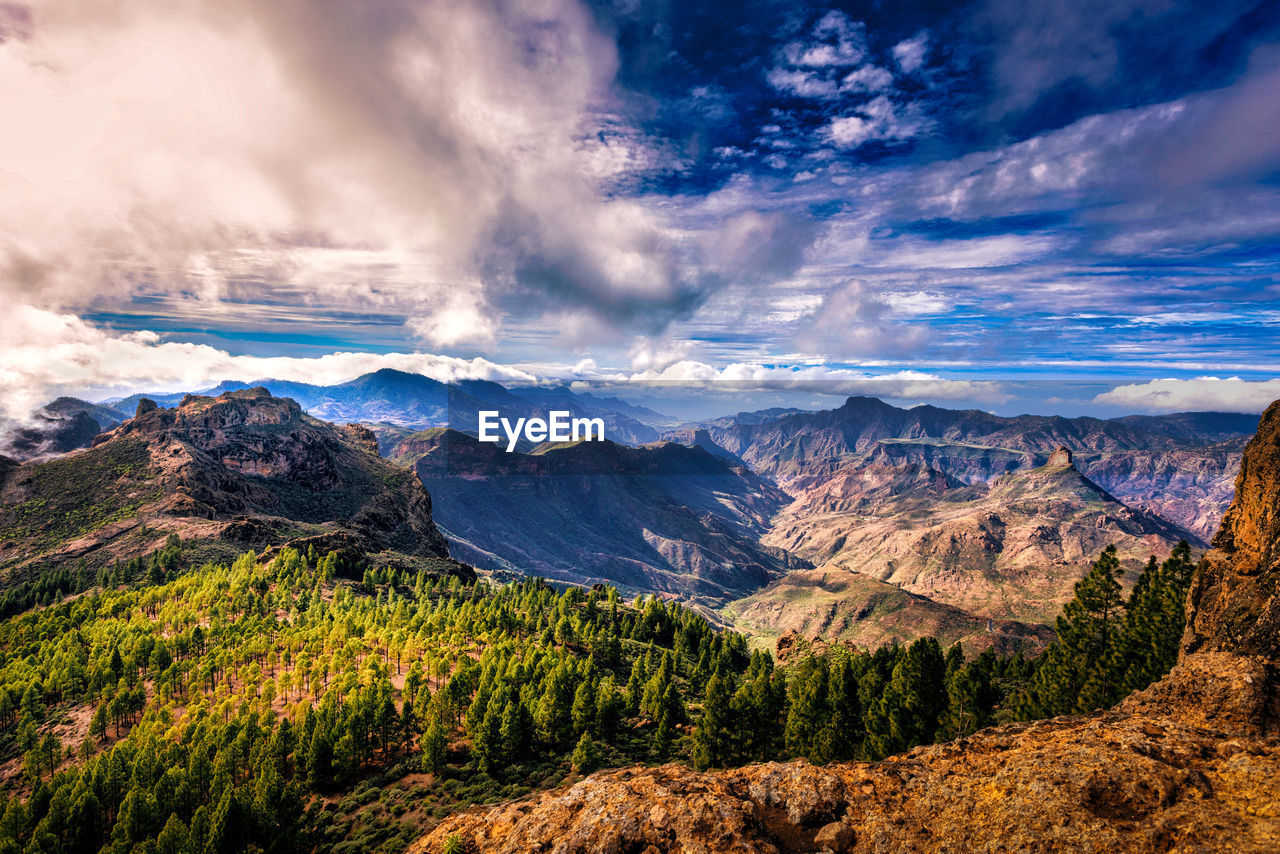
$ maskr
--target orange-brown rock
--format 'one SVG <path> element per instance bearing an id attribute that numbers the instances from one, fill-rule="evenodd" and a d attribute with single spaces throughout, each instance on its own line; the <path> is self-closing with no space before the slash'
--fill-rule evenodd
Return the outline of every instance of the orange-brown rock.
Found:
<path id="1" fill-rule="evenodd" d="M 991 728 L 955 742 L 922 748 L 879 762 L 812 767 L 803 762 L 762 764 L 723 772 L 696 772 L 677 765 L 601 772 L 560 791 L 451 817 L 414 845 L 414 854 L 435 854 L 454 833 L 482 852 L 906 852 L 1280 852 L 1280 694 L 1276 589 L 1280 539 L 1280 403 L 1265 413 L 1238 477 L 1237 496 L 1189 597 L 1189 621 L 1181 661 L 1165 678 L 1106 712 Z"/>

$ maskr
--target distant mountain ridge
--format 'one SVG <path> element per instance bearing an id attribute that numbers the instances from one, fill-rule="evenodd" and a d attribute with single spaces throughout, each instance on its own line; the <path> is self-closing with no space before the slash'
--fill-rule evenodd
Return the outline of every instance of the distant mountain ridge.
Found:
<path id="1" fill-rule="evenodd" d="M 856 573 L 980 617 L 1050 624 L 1087 566 L 1106 546 L 1115 544 L 1132 580 L 1149 555 L 1165 557 L 1186 533 L 1160 517 L 1125 505 L 1079 472 L 1065 449 L 1059 449 L 1043 467 L 999 476 L 985 484 L 963 485 L 929 468 L 880 464 L 846 469 L 804 491 L 777 516 L 763 543 L 786 549 L 827 571 Z M 811 606 L 812 590 L 798 577 L 786 576 L 753 596 L 748 606 L 736 607 L 746 622 L 775 635 Z M 842 631 L 858 639 L 873 628 L 851 624 Z M 837 605 L 837 610 L 859 610 L 861 603 L 850 599 Z M 786 601 L 788 613 L 769 609 L 768 603 Z"/>
<path id="2" fill-rule="evenodd" d="M 1006 417 L 975 410 L 950 410 L 928 405 L 904 410 L 871 397 L 851 397 L 838 409 L 758 418 L 749 413 L 736 419 L 720 419 L 696 424 L 716 443 L 789 492 L 795 492 L 842 469 L 875 461 L 925 465 L 968 484 L 984 483 L 997 476 L 1043 465 L 1054 448 L 1069 447 L 1081 472 L 1117 498 L 1161 515 L 1203 542 L 1208 539 L 1229 502 L 1241 452 L 1256 426 L 1256 416 L 1205 412 L 1107 419 L 1025 415 Z M 1178 461 L 1171 466 L 1160 454 Z"/>
<path id="3" fill-rule="evenodd" d="M 577 393 L 564 387 L 510 389 L 498 383 L 484 380 L 464 380 L 447 383 L 419 374 L 384 368 L 344 383 L 328 386 L 270 379 L 258 380 L 251 383 L 228 381 L 198 393 L 208 395 L 254 387 L 267 388 L 274 396 L 291 398 L 314 417 L 336 422 L 355 422 L 412 428 L 449 427 L 475 433 L 478 410 L 497 410 L 505 418 L 544 416 L 551 409 L 567 410 L 579 417 L 601 417 L 605 420 L 607 437 L 630 445 L 657 440 L 658 432 L 654 425 L 670 424 L 671 419 L 654 411 L 616 398 Z M 166 395 L 133 395 L 111 405 L 130 410 L 144 396 L 170 406 L 181 399 L 181 394 Z"/>

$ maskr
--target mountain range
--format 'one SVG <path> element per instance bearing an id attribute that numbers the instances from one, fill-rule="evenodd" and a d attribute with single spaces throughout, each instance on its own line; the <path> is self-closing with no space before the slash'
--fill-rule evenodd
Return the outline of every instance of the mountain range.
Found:
<path id="1" fill-rule="evenodd" d="M 775 408 L 679 426 L 653 409 L 560 387 L 507 388 L 491 381 L 446 382 L 385 369 L 333 387 L 268 380 L 256 392 L 228 382 L 199 397 L 238 400 L 265 394 L 290 404 L 311 430 L 325 429 L 369 445 L 401 469 L 412 468 L 435 499 L 435 517 L 461 559 L 502 578 L 531 573 L 574 584 L 607 581 L 629 592 L 658 592 L 719 609 L 742 630 L 773 639 L 791 632 L 866 645 L 930 634 L 963 641 L 967 648 L 1039 648 L 1041 633 L 1102 546 L 1116 544 L 1132 579 L 1148 555 L 1165 556 L 1180 538 L 1202 548 L 1230 500 L 1241 452 L 1256 423 L 1252 416 L 1197 412 L 1110 419 L 996 415 L 926 406 L 904 409 L 862 396 L 826 412 Z M 118 426 L 144 398 L 137 396 L 93 405 L 65 397 L 48 405 L 9 448 L 16 458 L 41 458 L 138 428 Z M 605 420 L 608 443 L 535 446 L 523 440 L 513 455 L 475 440 L 477 413 L 484 408 L 514 420 L 560 410 Z M 113 513 L 137 514 L 136 489 L 108 501 Z M 155 402 L 184 411 L 186 395 L 160 395 Z M 32 477 L 9 461 L 6 483 Z M 364 427 L 320 427 L 324 420 L 358 422 Z M 95 448 L 80 466 L 104 454 Z"/>
<path id="2" fill-rule="evenodd" d="M 789 500 L 785 494 L 743 466 L 733 464 L 698 447 L 668 442 L 629 447 L 606 440 L 541 446 L 531 453 L 510 453 L 455 430 L 436 428 L 404 437 L 390 449 L 390 458 L 414 468 L 435 499 L 435 518 L 452 543 L 455 554 L 482 569 L 539 575 L 582 585 L 607 581 L 625 591 L 675 594 L 695 603 L 715 605 L 759 589 L 791 568 L 809 565 L 759 542 L 774 516 Z"/>

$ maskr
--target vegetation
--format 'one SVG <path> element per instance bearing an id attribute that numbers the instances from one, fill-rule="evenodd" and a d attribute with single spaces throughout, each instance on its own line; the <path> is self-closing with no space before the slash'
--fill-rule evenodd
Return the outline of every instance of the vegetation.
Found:
<path id="1" fill-rule="evenodd" d="M 1039 661 L 985 653 L 966 662 L 958 646 L 945 650 L 932 638 L 870 651 L 843 649 L 780 666 L 766 653 L 748 654 L 744 636 L 715 629 L 695 613 L 651 597 L 624 604 L 614 589 L 555 589 L 534 578 L 496 588 L 414 570 L 353 566 L 338 556 L 284 550 L 266 566 L 249 553 L 231 564 L 184 569 L 182 545 L 173 539 L 160 554 L 89 578 L 75 569 L 77 595 L 0 621 L 0 760 L 14 760 L 9 790 L 0 799 L 0 852 L 398 851 L 437 818 L 466 805 L 515 797 L 600 767 L 683 759 L 703 768 L 800 755 L 814 762 L 879 757 L 1004 720 L 1107 704 L 1167 671 L 1175 654 L 1190 563 L 1185 547 L 1162 565 L 1151 563 L 1126 603 L 1119 594 L 1113 553 L 1104 553 L 1059 620 L 1059 639 Z"/>
<path id="2" fill-rule="evenodd" d="M 1107 548 L 1093 565 L 1089 574 L 1076 585 L 1074 597 L 1057 620 L 1057 640 L 1044 652 L 1034 677 L 1017 702 L 1020 717 L 1035 718 L 1107 708 L 1132 692 L 1145 687 L 1169 671 L 1175 662 L 1185 619 L 1185 603 L 1194 568 L 1186 541 L 1176 547 L 1168 560 L 1159 565 L 1152 557 L 1126 602 L 1117 579 L 1122 574 L 1114 547 Z"/>
<path id="3" fill-rule="evenodd" d="M 30 547 L 36 549 L 67 541 L 113 522 L 134 517 L 138 508 L 161 495 L 148 470 L 149 455 L 145 444 L 137 439 L 127 437 L 118 441 L 105 444 L 89 453 L 51 460 L 27 469 L 23 486 L 25 498 L 22 502 L 0 506 L 0 538 L 34 538 Z"/>

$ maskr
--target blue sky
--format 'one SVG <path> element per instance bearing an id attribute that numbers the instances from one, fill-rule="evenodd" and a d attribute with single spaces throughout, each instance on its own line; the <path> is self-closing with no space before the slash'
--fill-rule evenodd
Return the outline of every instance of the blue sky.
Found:
<path id="1" fill-rule="evenodd" d="M 0 143 L 0 285 L 13 308 L 0 323 L 0 373 L 11 412 L 54 394 L 185 387 L 268 375 L 329 382 L 384 363 L 450 376 L 582 382 L 651 397 L 661 389 L 717 388 L 729 404 L 873 392 L 897 402 L 1107 414 L 1180 408 L 1258 409 L 1280 391 L 1280 7 L 1268 2 L 682 3 L 464 0 L 278 3 L 48 2 L 0 5 L 0 110 L 25 118 Z"/>

